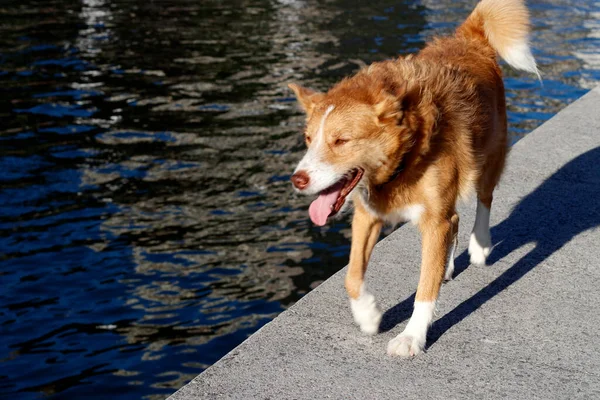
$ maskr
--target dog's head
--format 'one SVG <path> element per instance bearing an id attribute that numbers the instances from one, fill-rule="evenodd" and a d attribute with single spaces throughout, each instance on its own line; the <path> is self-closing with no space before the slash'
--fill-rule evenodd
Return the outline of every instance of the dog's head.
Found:
<path id="1" fill-rule="evenodd" d="M 295 171 L 291 179 L 296 190 L 302 193 L 319 196 L 309 207 L 310 218 L 316 225 L 324 225 L 329 217 L 337 214 L 344 205 L 347 197 L 356 188 L 362 186 L 368 189 L 387 182 L 394 174 L 405 154 L 413 148 L 416 140 L 415 133 L 422 124 L 423 118 L 415 107 L 417 95 L 407 90 L 407 83 L 391 88 L 375 87 L 367 82 L 360 82 L 355 79 L 343 81 L 327 93 L 319 93 L 295 84 L 288 85 L 295 93 L 299 103 L 306 113 L 305 141 L 308 149 Z"/>

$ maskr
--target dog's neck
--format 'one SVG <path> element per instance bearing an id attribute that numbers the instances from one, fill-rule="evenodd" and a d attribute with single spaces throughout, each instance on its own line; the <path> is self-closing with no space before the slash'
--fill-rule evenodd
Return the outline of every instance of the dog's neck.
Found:
<path id="1" fill-rule="evenodd" d="M 393 181 L 397 178 L 404 169 L 405 167 L 405 162 L 406 158 L 402 157 L 392 174 L 382 185 L 384 185 Z"/>

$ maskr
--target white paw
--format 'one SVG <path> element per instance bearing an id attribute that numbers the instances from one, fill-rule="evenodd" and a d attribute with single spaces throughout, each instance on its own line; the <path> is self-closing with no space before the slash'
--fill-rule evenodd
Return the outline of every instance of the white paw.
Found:
<path id="1" fill-rule="evenodd" d="M 455 266 L 454 267 L 454 262 L 453 258 L 450 258 L 447 265 L 444 278 L 445 281 L 449 281 L 453 279 L 453 275 Z"/>
<path id="2" fill-rule="evenodd" d="M 482 240 L 484 242 L 480 244 L 474 233 L 472 233 L 470 239 L 468 250 L 470 256 L 470 260 L 471 264 L 481 266 L 485 266 L 487 256 L 491 253 L 491 241 L 489 237 Z"/>
<path id="3" fill-rule="evenodd" d="M 415 356 L 419 354 L 424 348 L 425 344 L 425 337 L 420 337 L 415 335 L 411 335 L 404 332 L 389 341 L 388 345 L 387 350 L 388 355 L 393 356 L 398 356 L 406 358 Z"/>
<path id="4" fill-rule="evenodd" d="M 362 332 L 372 335 L 378 333 L 382 315 L 376 304 L 374 296 L 365 291 L 361 291 L 360 296 L 356 299 L 350 299 L 352 313 L 355 321 L 359 326 Z"/>

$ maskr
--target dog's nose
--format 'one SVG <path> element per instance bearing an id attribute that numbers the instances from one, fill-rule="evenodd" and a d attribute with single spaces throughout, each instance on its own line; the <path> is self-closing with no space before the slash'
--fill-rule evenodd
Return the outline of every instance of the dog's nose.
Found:
<path id="1" fill-rule="evenodd" d="M 297 189 L 302 190 L 306 188 L 308 184 L 310 179 L 308 175 L 305 171 L 301 170 L 292 175 L 291 180 L 293 184 Z"/>

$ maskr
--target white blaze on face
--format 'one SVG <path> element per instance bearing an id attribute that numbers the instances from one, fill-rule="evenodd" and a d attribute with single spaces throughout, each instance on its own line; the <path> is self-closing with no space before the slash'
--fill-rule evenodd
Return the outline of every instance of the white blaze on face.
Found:
<path id="1" fill-rule="evenodd" d="M 335 109 L 334 105 L 330 105 L 326 110 L 321 119 L 319 127 L 307 152 L 296 168 L 295 172 L 303 170 L 309 175 L 309 184 L 302 192 L 308 194 L 316 194 L 338 182 L 342 178 L 343 174 L 336 172 L 335 166 L 323 160 L 323 154 L 326 143 L 324 130 L 327 117 Z"/>

